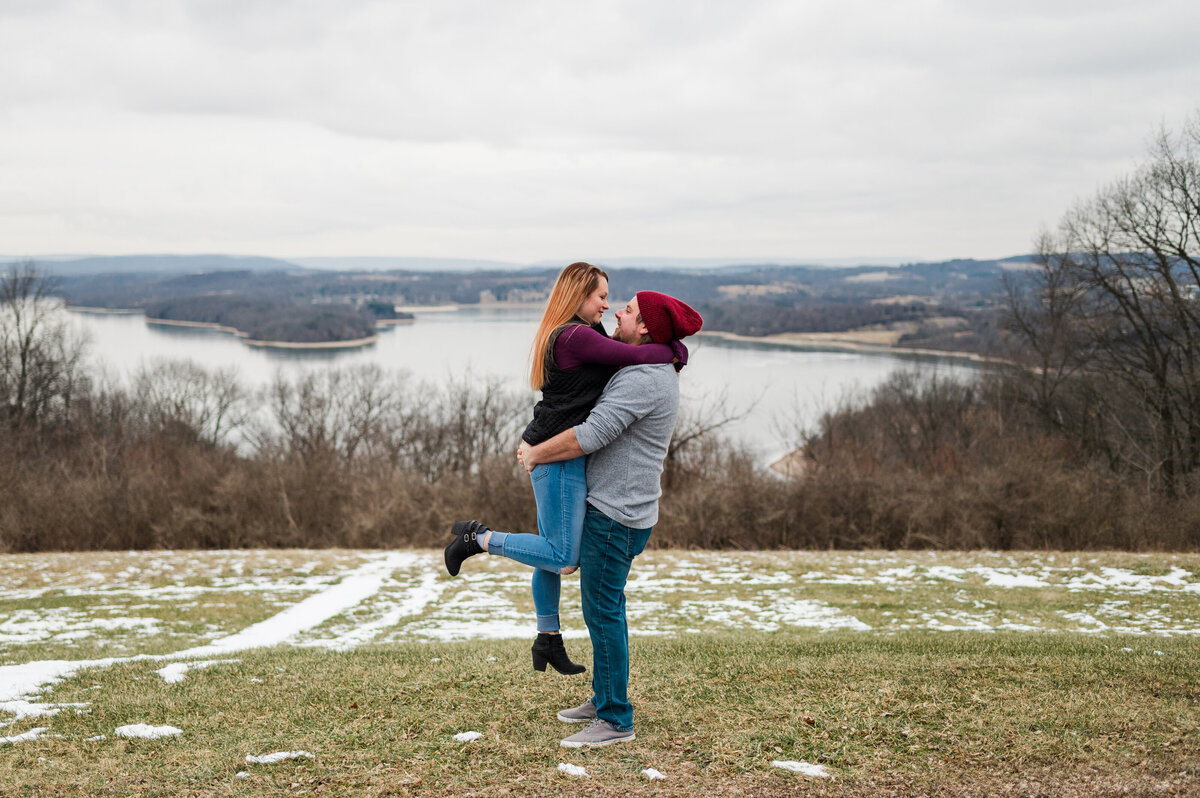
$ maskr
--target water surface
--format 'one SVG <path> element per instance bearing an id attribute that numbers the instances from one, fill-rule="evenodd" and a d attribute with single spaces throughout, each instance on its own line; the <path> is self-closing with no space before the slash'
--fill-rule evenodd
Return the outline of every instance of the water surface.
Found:
<path id="1" fill-rule="evenodd" d="M 247 386 L 262 387 L 278 373 L 289 374 L 368 363 L 408 373 L 418 380 L 433 382 L 469 374 L 481 379 L 494 377 L 513 390 L 526 393 L 531 408 L 537 397 L 526 382 L 528 349 L 541 314 L 541 308 L 465 308 L 450 312 L 419 312 L 415 322 L 381 330 L 377 342 L 365 347 L 341 350 L 279 350 L 249 347 L 231 334 L 209 329 L 149 326 L 141 315 L 71 314 L 89 332 L 94 360 L 116 378 L 125 378 L 141 365 L 162 358 L 187 358 L 209 368 L 233 366 Z M 764 460 L 773 460 L 793 448 L 800 428 L 814 423 L 823 410 L 846 398 L 860 396 L 898 369 L 920 368 L 959 378 L 974 373 L 974 367 L 951 361 L 903 359 L 892 355 L 798 350 L 756 342 L 731 341 L 704 335 L 687 340 L 692 356 L 680 379 L 683 411 L 692 415 L 715 412 L 718 407 L 745 417 L 725 427 L 725 433 L 751 446 Z M 610 311 L 603 322 L 610 331 L 616 324 Z"/>

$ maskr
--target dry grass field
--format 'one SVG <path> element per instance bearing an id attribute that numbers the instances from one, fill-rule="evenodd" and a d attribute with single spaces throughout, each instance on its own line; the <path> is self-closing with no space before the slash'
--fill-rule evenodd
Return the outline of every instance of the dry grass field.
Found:
<path id="1" fill-rule="evenodd" d="M 780 795 L 1162 795 L 1200 792 L 1200 557 L 1191 555 L 829 552 L 649 552 L 636 562 L 629 589 L 637 740 L 592 752 L 562 749 L 557 741 L 571 730 L 554 713 L 589 696 L 588 678 L 536 673 L 530 669 L 528 571 L 506 561 L 476 557 L 456 580 L 439 571 L 438 553 L 429 551 L 262 550 L 14 555 L 0 559 L 0 794 L 7 795 Z M 568 580 L 563 596 L 569 648 L 586 663 L 591 653 L 578 612 L 577 581 Z M 156 739 L 136 736 L 139 725 L 166 734 Z M 291 753 L 279 761 L 249 762 L 247 758 Z"/>

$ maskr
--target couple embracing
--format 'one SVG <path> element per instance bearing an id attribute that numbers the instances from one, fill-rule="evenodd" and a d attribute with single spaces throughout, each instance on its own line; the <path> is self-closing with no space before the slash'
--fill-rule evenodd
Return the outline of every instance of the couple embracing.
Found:
<path id="1" fill-rule="evenodd" d="M 616 313 L 617 327 L 610 339 L 600 322 L 608 303 L 608 275 L 594 265 L 580 262 L 566 267 L 557 278 L 531 349 L 531 386 L 542 393 L 518 450 L 518 458 L 529 473 L 537 505 L 538 534 L 505 533 L 471 520 L 453 524 L 454 539 L 445 549 L 445 564 L 451 576 L 457 575 L 465 559 L 478 553 L 506 557 L 533 567 L 532 588 L 538 635 L 532 649 L 533 667 L 544 671 L 547 663 L 562 674 L 581 674 L 587 668 L 570 661 L 560 635 L 559 604 L 561 577 L 580 569 L 583 616 L 593 645 L 592 697 L 577 707 L 557 713 L 562 722 L 589 724 L 581 731 L 562 740 L 564 748 L 593 747 L 634 739 L 633 708 L 628 698 L 629 654 L 624 589 L 633 558 L 642 552 L 658 518 L 661 473 L 676 422 L 679 400 L 677 372 L 687 363 L 688 351 L 679 340 L 700 331 L 702 319 L 690 306 L 665 294 L 642 290 Z"/>

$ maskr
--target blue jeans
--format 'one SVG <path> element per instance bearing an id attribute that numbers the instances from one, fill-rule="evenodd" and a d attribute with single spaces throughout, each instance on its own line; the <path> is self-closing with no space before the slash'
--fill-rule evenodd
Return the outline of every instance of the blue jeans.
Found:
<path id="1" fill-rule="evenodd" d="M 580 563 L 583 614 L 593 646 L 593 699 L 598 717 L 621 731 L 633 729 L 633 708 L 628 698 L 629 662 L 628 629 L 624 589 L 633 559 L 644 550 L 653 529 L 631 529 L 611 519 L 588 505 L 583 530 Z"/>
<path id="2" fill-rule="evenodd" d="M 566 461 L 538 465 L 530 472 L 537 508 L 538 535 L 493 531 L 488 546 L 489 555 L 501 555 L 533 567 L 532 590 L 538 632 L 559 631 L 559 605 L 561 582 L 560 569 L 579 566 L 580 542 L 586 505 L 585 455 Z"/>

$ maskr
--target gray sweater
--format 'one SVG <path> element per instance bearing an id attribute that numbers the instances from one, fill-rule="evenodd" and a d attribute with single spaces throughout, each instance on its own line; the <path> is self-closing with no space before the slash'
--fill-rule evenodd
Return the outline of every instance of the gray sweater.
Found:
<path id="1" fill-rule="evenodd" d="M 588 503 L 608 517 L 628 527 L 642 529 L 651 527 L 658 521 L 658 500 L 661 495 L 660 480 L 664 462 L 677 419 L 679 400 L 678 376 L 671 364 L 630 366 L 621 369 L 610 381 L 586 421 L 574 428 L 579 445 L 588 456 L 587 471 Z"/>

